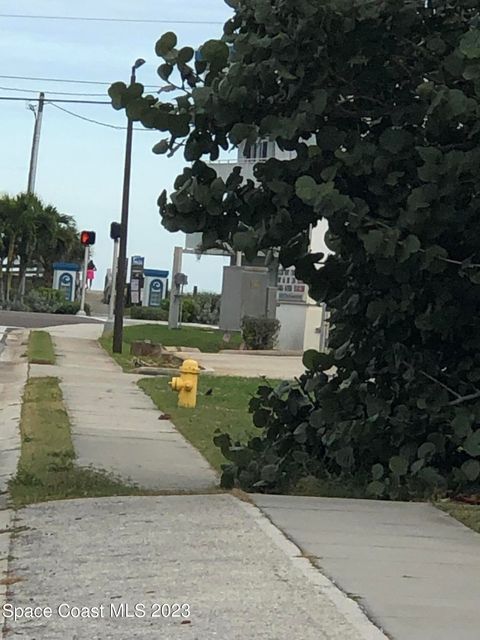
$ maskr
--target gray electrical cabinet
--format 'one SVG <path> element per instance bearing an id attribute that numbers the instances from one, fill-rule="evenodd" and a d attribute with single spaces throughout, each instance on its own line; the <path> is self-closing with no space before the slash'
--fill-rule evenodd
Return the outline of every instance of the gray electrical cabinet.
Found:
<path id="1" fill-rule="evenodd" d="M 224 268 L 219 327 L 225 331 L 240 331 L 242 318 L 246 316 L 275 318 L 277 291 L 275 287 L 270 286 L 270 276 L 268 268 L 254 267 L 229 266 Z"/>

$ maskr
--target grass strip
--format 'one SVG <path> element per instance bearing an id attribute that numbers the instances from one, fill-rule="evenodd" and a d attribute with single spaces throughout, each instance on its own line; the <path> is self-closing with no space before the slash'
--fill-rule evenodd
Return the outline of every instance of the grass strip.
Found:
<path id="1" fill-rule="evenodd" d="M 52 365 L 56 363 L 56 358 L 52 341 L 50 334 L 45 331 L 32 331 L 30 333 L 27 352 L 29 364 L 47 364 Z"/>
<path id="2" fill-rule="evenodd" d="M 51 377 L 29 379 L 24 391 L 21 419 L 21 454 L 16 477 L 10 483 L 10 492 L 14 505 L 18 507 L 33 503 L 59 499 L 110 496 L 119 495 L 144 495 L 149 493 L 138 487 L 129 485 L 107 473 L 87 468 L 81 468 L 75 465 L 75 455 L 71 435 L 69 418 L 65 410 L 58 379 Z"/>
<path id="3" fill-rule="evenodd" d="M 464 504 L 451 501 L 445 501 L 443 502 L 436 503 L 436 506 L 470 528 L 479 533 L 480 533 L 480 506 Z"/>
<path id="4" fill-rule="evenodd" d="M 214 469 L 220 470 L 222 464 L 226 462 L 220 450 L 214 445 L 213 440 L 216 431 L 227 432 L 231 435 L 233 441 L 246 441 L 249 436 L 260 435 L 260 430 L 253 425 L 252 418 L 248 411 L 249 401 L 260 384 L 265 384 L 265 380 L 258 378 L 248 378 L 228 376 L 214 376 L 201 374 L 200 378 L 197 405 L 195 409 L 178 408 L 177 403 L 177 394 L 171 391 L 167 384 L 168 380 L 161 377 L 141 380 L 138 385 L 150 396 L 157 407 L 171 420 L 182 435 L 200 451 Z M 273 386 L 280 381 L 269 381 Z"/>

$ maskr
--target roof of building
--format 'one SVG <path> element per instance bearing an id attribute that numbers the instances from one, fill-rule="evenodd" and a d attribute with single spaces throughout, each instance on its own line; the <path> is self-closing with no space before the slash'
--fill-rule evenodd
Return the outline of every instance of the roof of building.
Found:
<path id="1" fill-rule="evenodd" d="M 169 275 L 169 271 L 162 270 L 146 269 L 143 271 L 145 277 L 150 277 L 167 278 Z"/>
<path id="2" fill-rule="evenodd" d="M 75 263 L 59 262 L 57 262 L 53 264 L 53 266 L 54 270 L 61 271 L 59 270 L 66 271 L 79 271 L 81 270 L 81 266 L 79 264 Z"/>

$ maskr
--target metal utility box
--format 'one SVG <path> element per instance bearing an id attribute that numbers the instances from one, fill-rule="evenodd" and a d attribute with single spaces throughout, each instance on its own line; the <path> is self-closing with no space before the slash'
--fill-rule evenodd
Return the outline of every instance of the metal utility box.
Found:
<path id="1" fill-rule="evenodd" d="M 270 275 L 268 269 L 260 267 L 249 267 L 232 266 L 224 268 L 219 327 L 225 331 L 240 331 L 242 318 L 246 316 L 275 318 L 276 310 L 276 288 L 270 287 Z"/>
<path id="2" fill-rule="evenodd" d="M 167 293 L 169 271 L 145 269 L 143 273 L 144 281 L 144 286 L 142 300 L 142 305 L 150 307 L 158 307 L 161 305 L 161 301 L 166 297 Z"/>
<path id="3" fill-rule="evenodd" d="M 53 274 L 53 289 L 56 289 L 60 291 L 65 295 L 65 299 L 69 302 L 75 301 L 76 297 L 76 290 L 79 279 L 79 273 L 81 269 L 80 265 L 73 263 L 63 263 L 59 262 L 53 264 L 54 273 Z"/>

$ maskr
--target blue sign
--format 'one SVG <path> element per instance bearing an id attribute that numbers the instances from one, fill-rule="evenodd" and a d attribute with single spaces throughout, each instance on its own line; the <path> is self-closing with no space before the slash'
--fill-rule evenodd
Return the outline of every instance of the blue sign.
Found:
<path id="1" fill-rule="evenodd" d="M 73 276 L 69 273 L 63 273 L 59 279 L 59 289 L 65 296 L 66 300 L 70 301 L 72 300 L 73 286 Z"/>
<path id="2" fill-rule="evenodd" d="M 162 280 L 158 279 L 153 279 L 150 285 L 149 298 L 149 306 L 155 307 L 159 307 L 161 305 L 161 301 L 163 297 L 163 284 Z"/>

